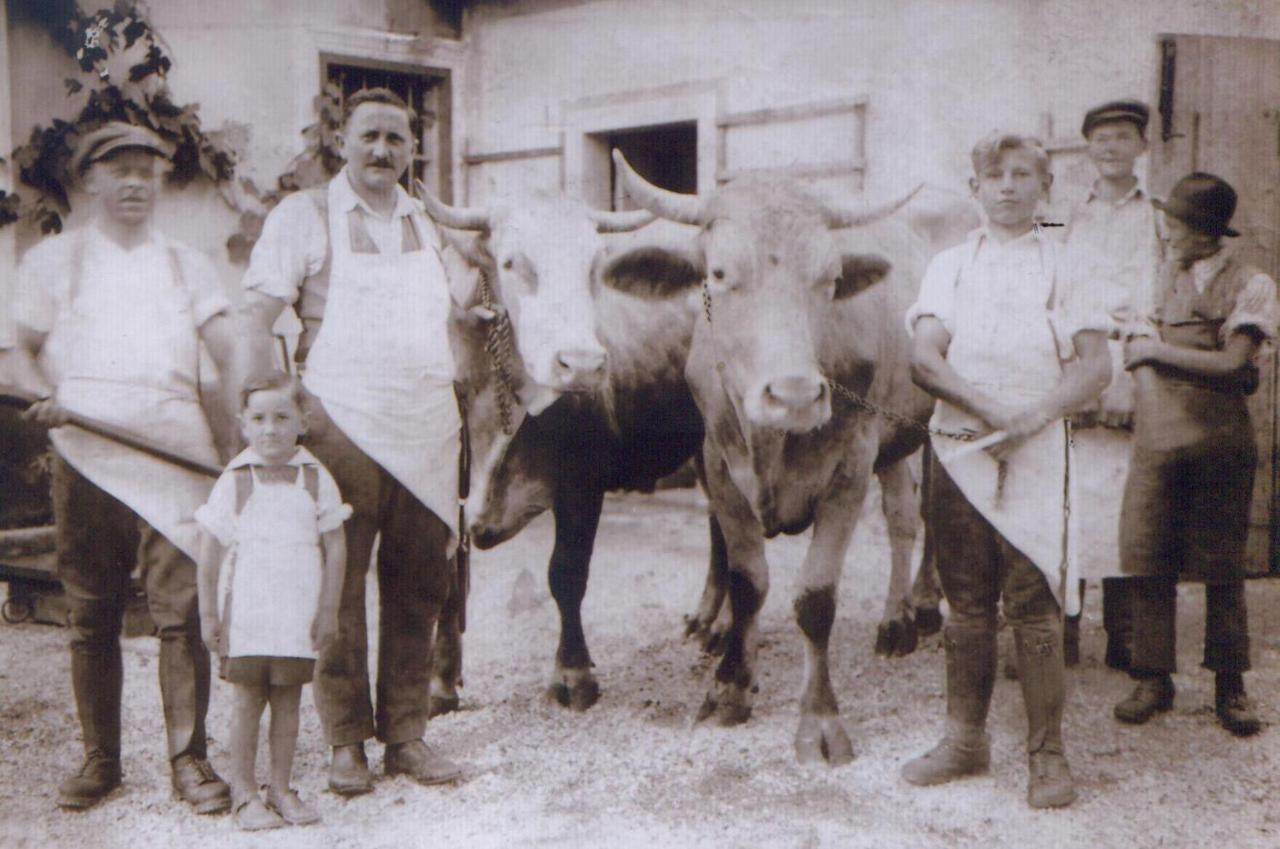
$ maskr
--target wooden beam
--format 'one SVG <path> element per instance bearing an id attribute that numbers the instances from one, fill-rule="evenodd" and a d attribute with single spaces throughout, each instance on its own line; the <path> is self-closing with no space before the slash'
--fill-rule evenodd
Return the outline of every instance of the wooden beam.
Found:
<path id="1" fill-rule="evenodd" d="M 848 160 L 828 163 L 808 163 L 774 167 L 721 169 L 717 174 L 717 181 L 722 183 L 746 176 L 779 176 L 802 179 L 826 178 L 854 174 L 860 175 L 866 172 L 866 161 Z"/>
<path id="2" fill-rule="evenodd" d="M 860 95 L 856 97 L 814 102 L 784 107 L 770 108 L 721 115 L 717 120 L 717 125 L 723 128 L 781 122 L 806 120 L 839 114 L 852 113 L 867 106 L 868 99 L 866 95 Z"/>
<path id="3" fill-rule="evenodd" d="M 562 146 L 546 147 L 521 149 L 480 153 L 469 153 L 463 157 L 464 164 L 471 166 L 489 163 L 561 156 L 563 150 Z"/>

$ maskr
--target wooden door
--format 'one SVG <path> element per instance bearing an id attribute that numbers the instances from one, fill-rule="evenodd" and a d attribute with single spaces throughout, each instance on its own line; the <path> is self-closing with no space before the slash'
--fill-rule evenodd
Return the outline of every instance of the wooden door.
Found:
<path id="1" fill-rule="evenodd" d="M 1280 276 L 1280 41 L 1246 38 L 1164 35 L 1160 36 L 1157 105 L 1148 132 L 1151 147 L 1149 184 L 1154 197 L 1165 197 L 1178 178 L 1192 171 L 1206 171 L 1224 177 L 1237 191 L 1240 201 L 1232 224 L 1242 235 L 1227 242 L 1274 278 Z M 1247 556 L 1249 573 L 1256 575 L 1280 572 L 1276 501 L 1277 481 L 1277 360 L 1275 348 L 1266 352 L 1261 386 L 1250 402 L 1259 450 Z"/>

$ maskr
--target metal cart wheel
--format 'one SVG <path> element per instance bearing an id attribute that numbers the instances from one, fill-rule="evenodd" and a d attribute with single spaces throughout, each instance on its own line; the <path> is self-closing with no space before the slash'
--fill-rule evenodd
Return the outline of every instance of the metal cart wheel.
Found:
<path id="1" fill-rule="evenodd" d="M 27 599 L 8 598 L 0 607 L 0 615 L 8 624 L 17 624 L 27 621 L 32 616 L 33 607 Z"/>

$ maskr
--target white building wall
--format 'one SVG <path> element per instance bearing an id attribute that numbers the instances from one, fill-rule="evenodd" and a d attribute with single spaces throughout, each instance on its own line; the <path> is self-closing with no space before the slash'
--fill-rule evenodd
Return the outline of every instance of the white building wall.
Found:
<path id="1" fill-rule="evenodd" d="M 473 152 L 557 146 L 561 129 L 573 119 L 575 101 L 624 97 L 629 92 L 698 82 L 719 86 L 722 111 L 737 112 L 867 94 L 865 191 L 879 197 L 926 179 L 962 189 L 969 172 L 967 154 L 975 140 L 995 127 L 1040 132 L 1047 112 L 1057 136 L 1076 137 L 1083 110 L 1107 98 L 1134 96 L 1153 102 L 1158 70 L 1157 34 L 1167 32 L 1280 38 L 1280 18 L 1273 0 L 935 0 L 608 0 L 573 4 L 521 1 L 478 5 L 469 12 L 464 29 L 471 44 L 474 99 L 465 103 Z M 545 179 L 555 170 L 486 165 L 471 168 L 472 198 L 527 189 L 514 181 L 529 173 Z M 771 139 L 777 164 L 803 160 L 807 149 L 830 140 L 814 140 L 812 126 L 800 123 L 780 131 L 791 134 L 790 146 Z"/>

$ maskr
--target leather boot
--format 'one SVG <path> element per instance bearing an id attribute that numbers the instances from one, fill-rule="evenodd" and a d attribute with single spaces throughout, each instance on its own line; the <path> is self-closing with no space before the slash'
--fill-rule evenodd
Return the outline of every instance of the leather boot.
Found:
<path id="1" fill-rule="evenodd" d="M 443 756 L 433 752 L 421 739 L 403 743 L 387 744 L 384 759 L 384 770 L 387 775 L 405 774 L 421 784 L 430 785 L 453 782 L 461 778 L 463 771 L 461 767 Z"/>
<path id="2" fill-rule="evenodd" d="M 231 806 L 230 789 L 226 782 L 221 779 L 206 759 L 192 754 L 183 754 L 173 760 L 171 780 L 175 795 L 192 806 L 198 814 L 210 814 L 226 812 Z"/>
<path id="3" fill-rule="evenodd" d="M 1132 653 L 1132 615 L 1131 586 L 1128 580 L 1123 578 L 1103 578 L 1102 586 L 1103 625 L 1107 637 L 1105 662 L 1108 667 L 1122 671 L 1128 671 L 1131 665 Z"/>
<path id="4" fill-rule="evenodd" d="M 363 742 L 354 744 L 334 746 L 333 750 L 328 784 L 331 791 L 344 796 L 353 796 L 370 792 L 373 788 L 372 776 L 369 769 L 364 749 Z"/>
<path id="5" fill-rule="evenodd" d="M 1262 724 L 1246 695 L 1241 673 L 1218 673 L 1215 678 L 1215 708 L 1220 724 L 1232 734 L 1243 737 L 1255 734 L 1261 730 Z"/>
<path id="6" fill-rule="evenodd" d="M 1061 730 L 1065 690 L 1063 659 L 1058 651 L 1063 641 L 1055 618 L 1042 625 L 1016 627 L 1014 633 L 1021 675 L 1020 680 L 1028 723 L 1027 747 L 1029 759 L 1028 804 L 1034 808 L 1064 807 L 1070 804 L 1077 798 L 1073 779 L 1065 757 Z"/>
<path id="7" fill-rule="evenodd" d="M 84 644 L 73 644 L 71 654 L 71 672 L 73 689 L 86 752 L 90 757 L 96 752 L 118 765 L 121 751 L 121 708 L 123 677 L 121 653 L 118 640 L 114 640 L 108 645 L 94 647 Z"/>
<path id="8" fill-rule="evenodd" d="M 989 741 L 985 732 L 985 723 L 996 674 L 997 656 L 995 631 L 984 628 L 947 625 L 945 629 L 947 708 L 946 732 L 941 742 L 931 750 L 905 764 L 900 772 L 907 782 L 921 786 L 936 785 L 966 776 L 985 773 L 989 769 L 990 757 Z"/>
<path id="9" fill-rule="evenodd" d="M 99 749 L 91 749 L 87 752 L 85 760 L 77 773 L 64 780 L 59 786 L 57 804 L 64 809 L 81 810 L 91 807 L 121 784 L 122 776 L 121 764 L 118 756 L 111 756 Z"/>
<path id="10" fill-rule="evenodd" d="M 1147 675 L 1141 675 L 1135 689 L 1127 698 L 1116 704 L 1113 712 L 1116 719 L 1129 724 L 1143 724 L 1150 720 L 1156 713 L 1170 710 L 1173 706 L 1175 690 L 1171 678 L 1166 672 Z"/>
<path id="11" fill-rule="evenodd" d="M 160 636 L 159 680 L 164 711 L 169 755 L 170 759 L 176 761 L 181 755 L 191 755 L 200 760 L 207 758 L 205 720 L 209 704 L 210 688 L 210 656 L 200 639 L 198 628 L 194 633 L 188 628 L 163 629 Z"/>

